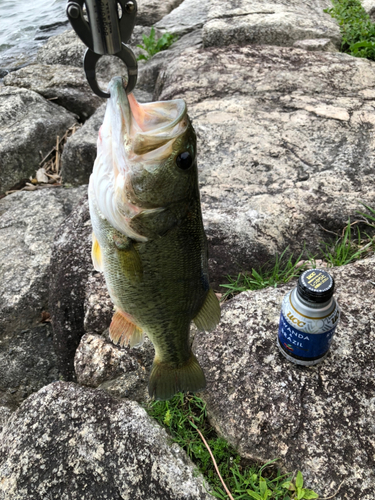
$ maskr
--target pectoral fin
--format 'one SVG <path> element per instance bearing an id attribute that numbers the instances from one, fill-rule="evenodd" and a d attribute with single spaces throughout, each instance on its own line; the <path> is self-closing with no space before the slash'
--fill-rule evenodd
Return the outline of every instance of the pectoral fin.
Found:
<path id="1" fill-rule="evenodd" d="M 103 270 L 102 257 L 101 249 L 97 239 L 94 233 L 92 233 L 92 255 L 91 253 L 93 265 L 95 269 L 96 270 L 100 272 L 104 271 Z"/>
<path id="2" fill-rule="evenodd" d="M 143 344 L 144 339 L 144 335 L 142 330 L 133 322 L 135 320 L 128 315 L 120 310 L 116 310 L 109 328 L 109 332 L 111 340 L 117 345 L 118 344 L 121 346 L 130 344 L 130 347 L 138 347 Z"/>
<path id="3" fill-rule="evenodd" d="M 122 271 L 129 281 L 133 283 L 141 281 L 143 277 L 143 268 L 141 259 L 138 252 L 133 243 L 131 239 L 122 240 L 114 236 L 113 240 L 116 247 L 118 251 L 117 255 L 120 262 L 121 269 Z"/>
<path id="4" fill-rule="evenodd" d="M 215 294 L 211 288 L 210 288 L 202 307 L 196 316 L 193 320 L 199 330 L 210 331 L 216 327 L 220 320 L 221 311 L 219 302 Z"/>

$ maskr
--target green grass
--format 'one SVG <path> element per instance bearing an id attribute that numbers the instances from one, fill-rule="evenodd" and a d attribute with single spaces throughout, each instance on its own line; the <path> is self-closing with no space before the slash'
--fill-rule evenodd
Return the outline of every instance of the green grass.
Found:
<path id="1" fill-rule="evenodd" d="M 370 213 L 366 213 L 357 211 L 358 214 L 362 216 L 362 219 L 366 224 L 368 226 L 371 228 L 375 229 L 375 209 L 374 209 L 363 203 L 361 203 L 368 211 Z"/>
<path id="2" fill-rule="evenodd" d="M 343 237 L 331 243 L 324 243 L 324 248 L 322 248 L 323 256 L 329 267 L 335 267 L 347 264 L 355 260 L 358 260 L 365 257 L 370 252 L 374 246 L 374 239 L 370 237 L 370 241 L 364 242 L 359 228 L 357 226 L 357 236 L 355 240 L 352 236 L 352 230 L 349 222 L 344 231 Z"/>
<path id="3" fill-rule="evenodd" d="M 136 46 L 144 50 L 147 54 L 140 54 L 136 60 L 148 60 L 157 53 L 167 49 L 175 42 L 178 36 L 170 33 L 165 33 L 157 40 L 155 34 L 155 30 L 152 26 L 150 33 L 151 34 L 147 37 L 144 33 L 142 37 L 143 39 L 143 44 L 144 45 L 140 44 Z"/>
<path id="4" fill-rule="evenodd" d="M 288 248 L 279 256 L 276 254 L 274 265 L 267 264 L 256 271 L 253 267 L 250 272 L 244 272 L 240 273 L 235 277 L 227 276 L 229 283 L 220 285 L 228 290 L 224 294 L 223 299 L 243 291 L 252 290 L 257 290 L 268 287 L 275 287 L 279 284 L 286 283 L 292 279 L 298 277 L 306 268 L 306 264 L 302 263 L 302 253 L 293 261 L 293 253 L 287 260 L 286 255 Z"/>
<path id="5" fill-rule="evenodd" d="M 227 276 L 228 283 L 219 286 L 226 289 L 223 295 L 224 300 L 244 291 L 251 290 L 258 290 L 268 287 L 276 287 L 280 284 L 287 283 L 292 279 L 297 277 L 308 267 L 317 268 L 317 256 L 310 256 L 306 259 L 303 259 L 304 251 L 295 259 L 293 259 L 293 254 L 287 258 L 287 248 L 280 256 L 276 255 L 274 263 L 266 263 L 261 269 L 241 272 L 236 276 Z M 318 258 L 324 261 L 328 267 L 335 267 L 345 265 L 356 260 L 362 259 L 374 252 L 375 248 L 375 237 L 366 233 L 362 234 L 357 224 L 360 223 L 364 224 L 371 230 L 375 229 L 375 209 L 363 204 L 368 212 L 357 212 L 362 218 L 351 224 L 350 219 L 342 232 L 342 236 L 337 236 L 337 238 L 328 243 L 322 242 L 320 248 L 320 254 Z"/>
<path id="6" fill-rule="evenodd" d="M 296 485 L 292 481 L 292 474 L 281 474 L 276 465 L 276 460 L 261 465 L 242 459 L 238 453 L 211 427 L 208 420 L 204 401 L 195 395 L 184 395 L 180 393 L 169 401 L 160 401 L 150 402 L 146 408 L 148 413 L 167 429 L 173 441 L 183 448 L 202 474 L 207 483 L 206 487 L 214 497 L 223 500 L 229 499 L 216 472 L 210 455 L 197 430 L 198 428 L 206 440 L 215 458 L 220 473 L 234 500 L 291 500 L 297 497 L 297 489 L 292 489 L 290 485 Z M 310 498 L 317 498 L 317 496 L 311 496 Z M 300 496 L 299 498 L 308 498 Z"/>
<path id="7" fill-rule="evenodd" d="M 375 24 L 371 22 L 370 18 L 362 6 L 360 0 L 332 0 L 333 7 L 324 11 L 328 13 L 339 22 L 342 38 L 342 43 L 341 50 L 356 57 L 362 57 L 375 60 Z"/>

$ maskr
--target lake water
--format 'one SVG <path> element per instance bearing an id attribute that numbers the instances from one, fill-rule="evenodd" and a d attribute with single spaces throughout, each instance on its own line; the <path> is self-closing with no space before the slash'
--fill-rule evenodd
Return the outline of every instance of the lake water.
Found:
<path id="1" fill-rule="evenodd" d="M 38 49 L 49 37 L 57 34 L 69 28 L 70 27 L 65 12 L 66 0 L 0 0 L 0 78 L 6 74 L 10 70 L 26 65 L 32 61 Z"/>

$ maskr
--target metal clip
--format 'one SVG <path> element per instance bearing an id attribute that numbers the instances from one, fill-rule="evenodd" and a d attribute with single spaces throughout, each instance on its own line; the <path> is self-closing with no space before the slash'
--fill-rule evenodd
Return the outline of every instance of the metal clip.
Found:
<path id="1" fill-rule="evenodd" d="M 126 90 L 129 94 L 134 88 L 137 78 L 137 63 L 134 53 L 125 44 L 130 38 L 134 28 L 137 9 L 136 0 L 68 0 L 66 11 L 71 25 L 88 49 L 84 57 L 84 68 L 88 82 L 94 93 L 101 97 L 109 97 L 109 94 L 100 89 L 96 80 L 95 66 L 102 55 L 114 55 L 122 60 L 128 68 L 128 84 Z M 83 9 L 85 4 L 88 20 L 84 18 Z"/>
<path id="2" fill-rule="evenodd" d="M 100 89 L 96 79 L 96 73 L 95 68 L 98 61 L 102 56 L 93 52 L 88 48 L 84 57 L 84 68 L 87 80 L 94 93 L 100 97 L 109 98 L 110 94 L 105 92 Z M 125 63 L 128 73 L 128 81 L 125 91 L 130 94 L 135 87 L 137 79 L 137 61 L 133 52 L 128 46 L 123 43 L 120 52 L 115 54 L 118 57 Z"/>

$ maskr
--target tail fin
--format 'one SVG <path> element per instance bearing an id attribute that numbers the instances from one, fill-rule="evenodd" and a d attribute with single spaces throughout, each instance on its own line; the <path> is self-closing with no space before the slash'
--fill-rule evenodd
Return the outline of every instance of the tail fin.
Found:
<path id="1" fill-rule="evenodd" d="M 185 364 L 179 367 L 166 363 L 159 362 L 154 360 L 149 380 L 148 388 L 150 397 L 153 397 L 157 400 L 165 400 L 169 399 L 175 394 L 180 391 L 185 392 L 194 392 L 205 388 L 206 382 L 204 374 L 195 356 L 191 352 L 191 356 Z"/>

